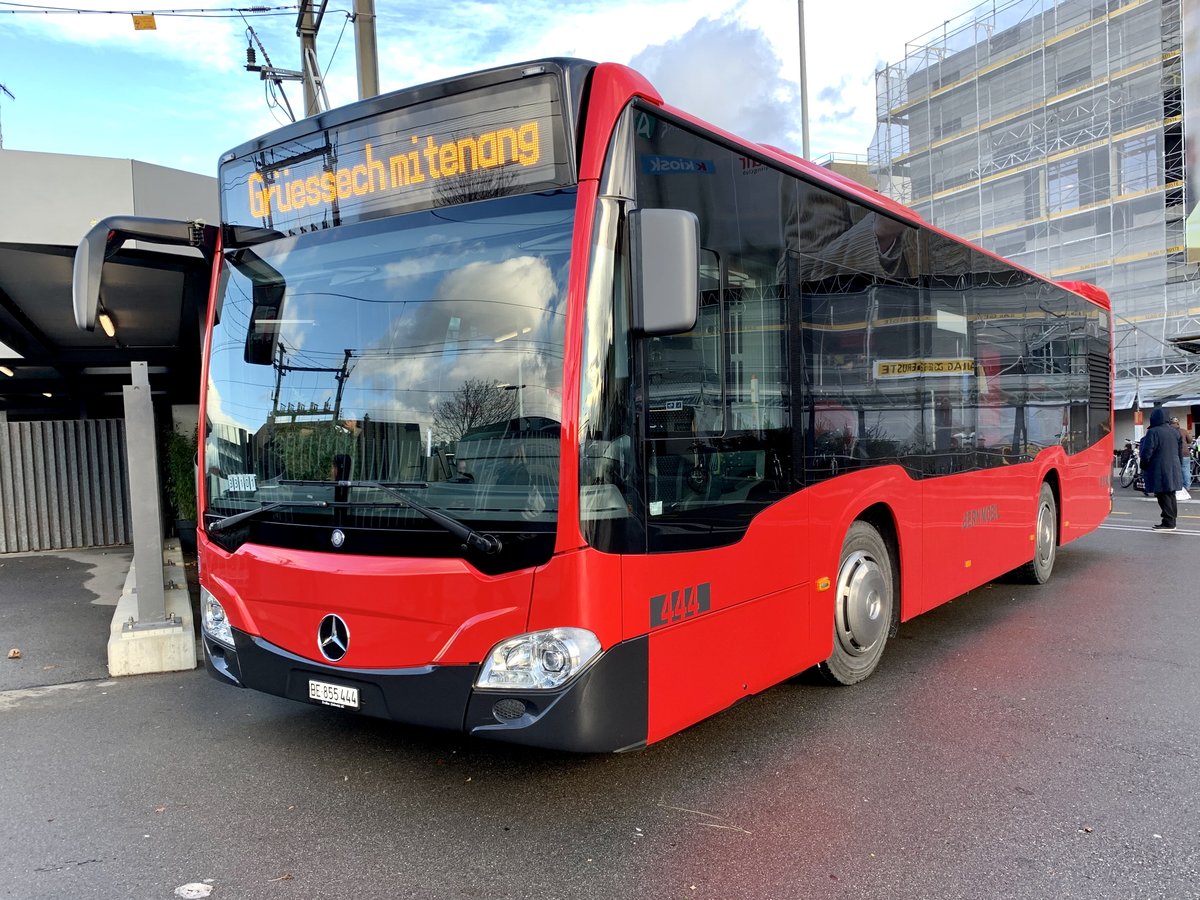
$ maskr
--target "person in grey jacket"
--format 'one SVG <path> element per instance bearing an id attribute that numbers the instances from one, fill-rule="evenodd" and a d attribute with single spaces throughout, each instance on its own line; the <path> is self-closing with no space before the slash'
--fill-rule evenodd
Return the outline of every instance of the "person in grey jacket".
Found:
<path id="1" fill-rule="evenodd" d="M 1179 431 L 1182 438 L 1182 445 L 1183 455 L 1181 459 L 1183 485 L 1182 490 L 1187 493 L 1192 481 L 1191 472 L 1191 456 L 1193 440 L 1188 430 L 1181 425 L 1177 416 L 1171 416 L 1170 421 L 1171 425 Z M 1184 499 L 1187 499 L 1186 493 Z"/>
<path id="2" fill-rule="evenodd" d="M 1154 530 L 1172 530 L 1176 529 L 1177 509 L 1176 493 L 1183 485 L 1181 460 L 1182 454 L 1182 438 L 1178 430 L 1169 423 L 1166 410 L 1157 406 L 1151 411 L 1150 428 L 1139 444 L 1141 463 L 1146 491 L 1155 495 L 1161 509 L 1161 523 L 1153 526 Z"/>

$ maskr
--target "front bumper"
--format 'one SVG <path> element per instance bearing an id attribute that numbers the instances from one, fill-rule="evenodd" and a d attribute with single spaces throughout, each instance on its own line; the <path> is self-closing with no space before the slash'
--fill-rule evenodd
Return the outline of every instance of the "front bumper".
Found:
<path id="1" fill-rule="evenodd" d="M 413 725 L 460 731 L 483 738 L 575 752 L 609 752 L 639 748 L 646 743 L 648 696 L 648 656 L 645 637 L 614 645 L 575 679 L 557 691 L 474 690 L 473 683 L 480 667 L 475 665 L 359 670 L 337 668 L 300 657 L 259 638 L 233 629 L 235 650 L 204 636 L 205 666 L 214 679 L 310 704 L 308 684 L 310 678 L 359 689 L 360 707 L 357 713 Z"/>

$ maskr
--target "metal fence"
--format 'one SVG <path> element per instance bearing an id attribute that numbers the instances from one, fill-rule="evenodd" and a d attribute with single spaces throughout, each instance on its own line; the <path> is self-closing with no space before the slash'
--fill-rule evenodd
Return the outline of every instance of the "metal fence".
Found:
<path id="1" fill-rule="evenodd" d="M 0 411 L 0 553 L 126 544 L 132 540 L 124 420 L 96 420 L 8 422 L 6 414 Z"/>

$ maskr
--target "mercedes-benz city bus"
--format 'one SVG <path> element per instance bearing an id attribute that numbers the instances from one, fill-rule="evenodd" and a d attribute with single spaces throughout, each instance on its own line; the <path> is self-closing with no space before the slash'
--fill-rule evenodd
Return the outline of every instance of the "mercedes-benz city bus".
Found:
<path id="1" fill-rule="evenodd" d="M 852 684 L 870 676 L 903 621 L 1011 571 L 1044 583 L 1062 546 L 1095 529 L 1110 510 L 1112 374 L 1109 301 L 1096 287 L 1053 283 L 929 225 L 908 209 L 787 152 L 740 139 L 667 104 L 644 77 L 620 65 L 551 58 L 441 81 L 369 99 L 297 122 L 234 149 L 220 160 L 221 225 L 105 220 L 80 246 L 81 320 L 94 315 L 101 260 L 132 236 L 193 245 L 212 263 L 201 404 L 199 555 L 205 665 L 222 682 L 357 714 L 578 752 L 641 748 L 811 667 L 833 683 Z"/>

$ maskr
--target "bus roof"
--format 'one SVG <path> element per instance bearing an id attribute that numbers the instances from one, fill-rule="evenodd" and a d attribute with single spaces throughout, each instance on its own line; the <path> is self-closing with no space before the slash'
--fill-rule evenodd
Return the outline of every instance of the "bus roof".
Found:
<path id="1" fill-rule="evenodd" d="M 564 101 L 569 104 L 568 117 L 573 120 L 580 109 L 585 82 L 598 63 L 582 59 L 554 57 L 501 66 L 450 77 L 356 101 L 283 126 L 254 138 L 227 151 L 219 160 L 223 163 L 334 127 L 413 105 L 443 98 L 467 91 L 512 81 L 535 74 L 558 73 L 565 84 Z"/>
<path id="2" fill-rule="evenodd" d="M 486 69 L 441 79 L 354 102 L 281 127 L 235 147 L 220 157 L 224 163 L 332 128 L 417 104 L 452 96 L 463 92 L 511 82 L 534 75 L 557 74 L 562 80 L 566 119 L 577 126 L 585 89 L 595 70 L 622 71 L 648 85 L 643 75 L 626 66 L 567 57 L 550 57 Z M 944 231 L 926 220 L 914 210 L 848 177 L 774 145 L 753 142 L 711 124 L 686 111 L 665 104 L 656 96 L 648 99 L 667 113 L 706 129 L 737 146 L 798 172 L 809 179 L 915 226 L 926 228 L 967 245 L 1042 280 L 1051 281 L 1046 276 L 1005 258 L 960 236 Z M 1109 298 L 1103 290 L 1087 282 L 1066 281 L 1057 283 L 1106 309 L 1111 309 Z M 579 140 L 580 134 L 569 135 L 568 140 Z"/>

